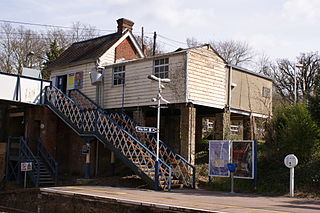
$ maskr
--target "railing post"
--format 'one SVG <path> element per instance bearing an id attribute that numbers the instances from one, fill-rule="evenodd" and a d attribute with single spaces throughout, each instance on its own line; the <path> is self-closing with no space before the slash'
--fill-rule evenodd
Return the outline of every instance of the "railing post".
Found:
<path id="1" fill-rule="evenodd" d="M 171 191 L 171 182 L 172 170 L 173 169 L 169 168 L 169 172 L 168 185 L 168 191 Z"/>
<path id="2" fill-rule="evenodd" d="M 194 190 L 196 187 L 196 169 L 194 166 L 193 171 L 193 184 L 192 182 L 193 186 Z"/>
<path id="3" fill-rule="evenodd" d="M 160 164 L 159 166 L 159 161 L 155 161 L 155 177 L 154 175 L 155 181 L 155 187 L 154 185 L 155 190 L 159 190 L 159 170 Z"/>
<path id="4" fill-rule="evenodd" d="M 44 104 L 42 102 L 43 96 L 42 98 L 43 92 L 43 81 L 41 78 L 40 92 L 40 105 Z"/>

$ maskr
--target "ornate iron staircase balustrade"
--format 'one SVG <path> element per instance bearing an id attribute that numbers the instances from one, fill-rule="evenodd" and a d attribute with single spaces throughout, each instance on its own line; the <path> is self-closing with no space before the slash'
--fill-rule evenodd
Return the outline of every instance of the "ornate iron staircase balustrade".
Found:
<path id="1" fill-rule="evenodd" d="M 57 185 L 58 179 L 58 164 L 50 153 L 48 152 L 43 143 L 40 138 L 37 142 L 37 153 L 40 158 L 41 156 L 41 160 L 42 158 L 46 164 L 49 171 L 54 180 L 55 185 Z"/>
<path id="2" fill-rule="evenodd" d="M 98 108 L 93 108 L 81 107 L 58 89 L 52 86 L 45 88 L 45 104 L 65 122 L 78 134 L 81 136 L 94 136 L 112 150 L 140 176 L 152 186 L 154 186 L 155 170 L 155 162 L 156 158 L 155 154 L 125 130 L 112 119 L 102 110 Z M 172 174 L 171 167 L 167 165 L 164 161 L 160 159 L 159 176 L 160 182 L 164 183 L 162 187 L 170 190 Z"/>
<path id="3" fill-rule="evenodd" d="M 186 186 L 195 188 L 195 167 L 188 162 L 181 156 L 173 151 L 170 147 L 165 144 L 164 142 L 160 141 L 160 145 L 159 150 L 160 158 L 166 162 L 172 169 L 173 175 L 181 181 Z M 154 134 L 144 133 L 137 132 L 135 128 L 138 124 L 124 112 L 118 113 L 117 111 L 112 113 L 108 113 L 110 117 L 116 122 L 124 129 L 143 144 L 154 153 L 156 153 L 156 138 Z M 80 91 L 75 89 L 69 91 L 69 95 L 82 109 L 91 110 L 103 109 L 84 94 Z"/>

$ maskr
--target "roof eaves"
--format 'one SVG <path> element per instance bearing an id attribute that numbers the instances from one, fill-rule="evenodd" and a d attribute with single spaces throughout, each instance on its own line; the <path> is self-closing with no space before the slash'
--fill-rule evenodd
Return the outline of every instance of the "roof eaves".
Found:
<path id="1" fill-rule="evenodd" d="M 259 73 L 254 72 L 245 68 L 240 67 L 235 65 L 229 64 L 226 65 L 233 68 L 234 68 L 240 71 L 247 72 L 245 73 L 251 74 L 256 76 L 261 77 L 268 80 L 273 81 L 273 79 L 269 77 Z"/>

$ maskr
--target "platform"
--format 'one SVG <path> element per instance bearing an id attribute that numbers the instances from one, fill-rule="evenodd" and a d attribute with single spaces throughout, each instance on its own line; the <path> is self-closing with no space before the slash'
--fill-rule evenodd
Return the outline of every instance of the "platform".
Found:
<path id="1" fill-rule="evenodd" d="M 282 213 L 289 212 L 298 213 L 302 212 L 307 213 L 313 213 L 320 212 L 320 201 L 304 199 L 274 196 L 274 197 L 261 196 L 246 194 L 215 192 L 200 190 L 178 189 L 170 192 L 157 191 L 142 189 L 116 187 L 100 186 L 67 186 L 63 187 L 42 188 L 40 193 L 49 193 L 65 195 L 76 195 L 87 196 L 99 200 L 105 199 L 120 204 L 126 204 L 155 207 L 163 209 L 171 209 L 180 212 L 213 212 L 220 213 L 224 212 L 235 213 L 243 212 L 248 213 L 260 213 L 264 212 L 275 213 Z"/>

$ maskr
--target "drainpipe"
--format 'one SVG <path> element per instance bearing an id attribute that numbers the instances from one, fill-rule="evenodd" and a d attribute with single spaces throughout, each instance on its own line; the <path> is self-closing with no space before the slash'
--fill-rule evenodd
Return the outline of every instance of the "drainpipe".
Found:
<path id="1" fill-rule="evenodd" d="M 231 105 L 232 99 L 231 101 L 232 93 L 232 67 L 233 66 L 229 65 L 228 78 L 228 96 L 227 105 L 227 109 L 229 110 L 231 109 Z"/>

